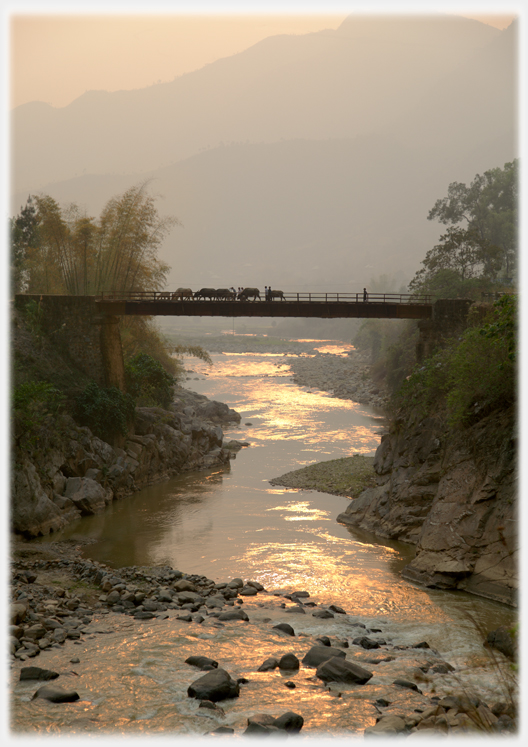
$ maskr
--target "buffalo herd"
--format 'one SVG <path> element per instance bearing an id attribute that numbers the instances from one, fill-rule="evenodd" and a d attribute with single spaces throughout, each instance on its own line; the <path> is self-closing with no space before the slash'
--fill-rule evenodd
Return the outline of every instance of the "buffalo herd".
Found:
<path id="1" fill-rule="evenodd" d="M 193 293 L 190 288 L 178 288 L 175 292 L 165 291 L 156 293 L 156 300 L 211 300 L 261 300 L 260 292 L 258 288 L 246 288 L 236 291 L 232 288 L 223 288 L 219 289 L 209 288 L 203 288 Z M 284 296 L 283 291 L 266 289 L 265 300 L 270 300 L 277 299 L 284 300 Z"/>

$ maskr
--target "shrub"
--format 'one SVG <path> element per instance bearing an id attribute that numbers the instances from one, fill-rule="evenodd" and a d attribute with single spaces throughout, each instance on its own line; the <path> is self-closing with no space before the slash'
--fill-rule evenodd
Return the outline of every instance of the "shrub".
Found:
<path id="1" fill-rule="evenodd" d="M 42 325 L 42 320 L 43 316 L 41 304 L 33 299 L 29 299 L 23 308 L 23 312 L 26 323 L 30 331 L 36 338 L 40 338 L 43 334 Z"/>
<path id="2" fill-rule="evenodd" d="M 417 407 L 423 414 L 443 411 L 448 425 L 467 424 L 486 415 L 494 409 L 504 409 L 514 404 L 516 396 L 516 367 L 517 325 L 516 298 L 511 295 L 505 295 L 495 303 L 492 310 L 481 325 L 467 329 L 460 339 L 451 341 L 412 371 L 393 398 L 393 405 L 397 407 Z"/>
<path id="3" fill-rule="evenodd" d="M 124 435 L 128 432 L 128 422 L 133 417 L 135 405 L 131 396 L 122 392 L 115 387 L 103 388 L 98 386 L 95 382 L 91 382 L 76 399 L 76 415 L 80 424 L 88 426 L 94 434 L 105 441 L 117 434 Z"/>
<path id="4" fill-rule="evenodd" d="M 60 391 L 47 381 L 28 381 L 14 388 L 13 392 L 12 407 L 15 440 L 19 442 L 23 437 L 31 445 L 35 445 L 39 438 L 39 429 L 59 411 L 64 398 Z"/>
<path id="5" fill-rule="evenodd" d="M 454 348 L 450 357 L 449 378 L 449 389 L 446 402 L 449 415 L 449 422 L 453 424 L 470 420 L 474 416 L 481 417 L 496 408 L 505 408 L 514 404 L 516 393 L 516 333 L 517 327 L 515 298 L 508 294 L 495 303 L 493 310 L 483 326 L 466 330 L 460 343 Z"/>
<path id="6" fill-rule="evenodd" d="M 173 387 L 176 381 L 174 376 L 166 371 L 160 363 L 151 356 L 145 353 L 138 353 L 125 364 L 126 384 L 128 393 L 139 403 L 146 405 L 157 405 L 167 408 L 173 400 Z"/>

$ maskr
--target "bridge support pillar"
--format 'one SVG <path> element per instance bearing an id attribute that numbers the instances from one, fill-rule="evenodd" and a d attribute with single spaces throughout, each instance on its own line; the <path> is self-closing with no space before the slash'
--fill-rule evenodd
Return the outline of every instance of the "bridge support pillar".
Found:
<path id="1" fill-rule="evenodd" d="M 125 391 L 125 374 L 123 353 L 119 325 L 120 317 L 103 314 L 101 319 L 100 338 L 100 345 L 103 364 L 104 379 L 104 383 L 106 387 L 114 386 L 122 391 Z"/>
<path id="2" fill-rule="evenodd" d="M 422 320 L 418 323 L 419 337 L 416 347 L 416 357 L 418 364 L 432 355 L 437 347 L 441 345 L 443 341 L 460 335 L 467 326 L 467 317 L 469 309 L 473 302 L 471 299 L 439 299 L 433 304 L 432 319 L 428 320 Z"/>

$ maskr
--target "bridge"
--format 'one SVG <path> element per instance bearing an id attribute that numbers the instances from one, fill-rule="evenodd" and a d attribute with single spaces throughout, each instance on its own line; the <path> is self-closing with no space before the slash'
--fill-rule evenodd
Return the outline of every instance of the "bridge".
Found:
<path id="1" fill-rule="evenodd" d="M 238 300 L 212 297 L 208 299 L 183 297 L 181 293 L 164 291 L 160 292 L 106 292 L 95 297 L 96 306 L 101 313 L 112 316 L 138 315 L 151 316 L 210 316 L 233 317 L 283 317 L 354 318 L 431 319 L 433 315 L 433 305 L 431 296 L 425 295 L 379 293 L 368 293 L 365 300 L 363 291 L 358 293 L 284 292 L 279 299 Z"/>
<path id="2" fill-rule="evenodd" d="M 368 294 L 366 301 L 362 293 L 284 293 L 281 300 L 229 300 L 181 298 L 181 294 L 166 292 L 102 293 L 97 296 L 40 295 L 20 294 L 14 297 L 14 307 L 22 312 L 29 304 L 33 304 L 33 314 L 37 309 L 41 328 L 81 371 L 101 385 L 112 386 L 125 390 L 125 375 L 120 328 L 120 318 L 129 315 L 157 316 L 292 317 L 418 319 L 419 335 L 416 351 L 418 361 L 428 356 L 441 339 L 459 334 L 466 324 L 467 314 L 472 301 L 468 299 L 440 299 L 433 302 L 429 296 L 418 296 L 407 294 Z"/>

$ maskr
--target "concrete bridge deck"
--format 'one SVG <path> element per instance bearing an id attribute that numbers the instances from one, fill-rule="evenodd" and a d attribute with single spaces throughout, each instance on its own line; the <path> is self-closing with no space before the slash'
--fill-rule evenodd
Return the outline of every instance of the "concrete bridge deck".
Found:
<path id="1" fill-rule="evenodd" d="M 108 293 L 96 298 L 96 306 L 101 313 L 114 316 L 135 315 L 250 317 L 290 317 L 432 319 L 433 305 L 429 296 L 413 296 L 409 294 L 368 294 L 368 300 L 363 301 L 363 293 L 352 294 L 334 293 L 284 293 L 283 299 L 270 301 L 262 300 L 182 300 L 178 298 L 172 300 L 172 294 L 167 293 L 148 293 L 126 294 Z"/>

